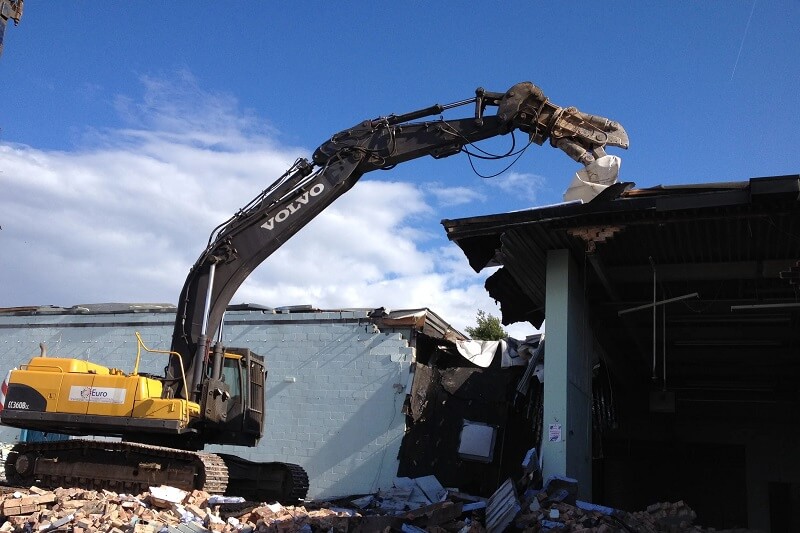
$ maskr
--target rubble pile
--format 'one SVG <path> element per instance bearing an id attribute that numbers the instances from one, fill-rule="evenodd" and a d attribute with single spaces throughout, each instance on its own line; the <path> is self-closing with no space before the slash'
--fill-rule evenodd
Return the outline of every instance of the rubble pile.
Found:
<path id="1" fill-rule="evenodd" d="M 58 488 L 50 492 L 33 486 L 29 491 L 18 491 L 0 496 L 0 513 L 3 521 L 0 532 L 35 532 L 68 531 L 76 533 L 147 533 L 201 531 L 228 532 L 286 532 L 302 530 L 313 531 L 346 530 L 346 520 L 351 513 L 333 510 L 249 503 L 240 498 L 214 496 L 199 490 L 189 492 L 162 486 L 137 495 L 121 494 L 110 491 L 92 491 L 76 488 Z"/>
<path id="2" fill-rule="evenodd" d="M 578 500 L 578 481 L 569 477 L 553 476 L 543 483 L 536 449 L 531 449 L 522 462 L 524 475 L 515 484 L 510 478 L 489 498 L 485 523 L 489 533 L 500 533 L 508 529 L 530 533 L 551 532 L 614 533 L 714 533 L 714 528 L 706 529 L 694 524 L 697 514 L 684 502 L 651 504 L 645 511 L 629 512 Z M 747 529 L 725 530 L 726 533 L 748 533 Z M 723 533 L 722 529 L 715 533 Z"/>
<path id="3" fill-rule="evenodd" d="M 548 484 L 546 489 L 529 491 L 519 499 L 509 481 L 488 500 L 447 490 L 437 496 L 442 500 L 426 504 L 427 495 L 417 492 L 420 485 L 401 480 L 393 489 L 376 494 L 334 502 L 311 502 L 295 506 L 249 502 L 239 498 L 216 496 L 198 490 L 187 492 L 171 487 L 151 487 L 151 491 L 136 495 L 62 487 L 51 491 L 33 487 L 0 496 L 0 532 L 36 532 L 70 531 L 76 533 L 179 533 L 208 531 L 230 533 L 370 533 L 375 532 L 430 533 L 501 533 L 507 530 L 529 533 L 552 532 L 614 533 L 619 532 L 659 533 L 712 531 L 693 525 L 696 515 L 684 502 L 653 504 L 644 511 L 631 513 L 572 500 L 572 487 L 563 488 L 563 483 Z M 436 491 L 436 482 L 423 485 Z"/>
<path id="4" fill-rule="evenodd" d="M 393 487 L 377 493 L 325 502 L 305 502 L 294 506 L 246 501 L 242 498 L 214 495 L 198 490 L 189 492 L 170 486 L 150 487 L 149 491 L 137 495 L 77 488 L 42 489 L 5 487 L 5 493 L 0 495 L 0 532 L 43 533 L 57 531 L 80 533 L 194 533 L 207 531 L 229 533 L 493 533 L 513 532 L 532 533 L 546 532 L 619 533 L 704 533 L 713 531 L 694 524 L 697 515 L 685 502 L 654 504 L 639 512 L 628 512 L 577 500 L 578 484 L 575 479 L 555 476 L 543 483 L 536 450 L 531 449 L 522 463 L 524 476 L 515 482 L 509 478 L 487 499 L 443 487 L 434 475 L 415 478 L 396 478 Z"/>
<path id="5" fill-rule="evenodd" d="M 708 531 L 693 523 L 696 518 L 695 512 L 682 501 L 675 503 L 659 503 L 649 506 L 646 511 L 628 512 L 579 501 L 572 504 L 556 500 L 546 490 L 537 493 L 515 520 L 514 524 L 518 530 L 528 532 L 550 531 L 611 533 L 621 532 L 656 533 L 701 533 Z"/>

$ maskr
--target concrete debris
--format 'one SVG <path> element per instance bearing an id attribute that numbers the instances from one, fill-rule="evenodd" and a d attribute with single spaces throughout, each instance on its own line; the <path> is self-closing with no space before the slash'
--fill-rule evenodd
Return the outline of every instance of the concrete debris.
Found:
<path id="1" fill-rule="evenodd" d="M 435 476 L 430 475 L 413 479 L 416 484 L 425 495 L 431 503 L 444 501 L 447 495 L 447 491 L 441 484 Z"/>
<path id="2" fill-rule="evenodd" d="M 154 506 L 162 508 L 169 508 L 173 505 L 182 503 L 185 499 L 187 495 L 186 491 L 173 487 L 163 485 L 158 487 L 150 487 L 150 501 Z"/>
<path id="3" fill-rule="evenodd" d="M 13 532 L 35 533 L 70 531 L 77 533 L 196 533 L 200 532 L 245 533 L 399 533 L 484 533 L 518 531 L 527 533 L 554 532 L 610 533 L 636 531 L 643 533 L 701 532 L 710 531 L 695 525 L 696 515 L 686 503 L 657 503 L 640 512 L 632 513 L 571 499 L 577 488 L 569 478 L 552 479 L 543 489 L 527 488 L 508 479 L 489 500 L 461 493 L 451 489 L 439 489 L 440 484 L 432 475 L 415 480 L 398 478 L 394 490 L 335 502 L 307 502 L 302 507 L 248 502 L 240 498 L 214 496 L 199 490 L 188 492 L 168 487 L 151 487 L 151 491 L 136 495 L 71 488 L 59 488 L 51 491 L 33 487 L 0 495 L 0 533 Z M 419 486 L 424 486 L 438 501 L 428 500 Z"/>

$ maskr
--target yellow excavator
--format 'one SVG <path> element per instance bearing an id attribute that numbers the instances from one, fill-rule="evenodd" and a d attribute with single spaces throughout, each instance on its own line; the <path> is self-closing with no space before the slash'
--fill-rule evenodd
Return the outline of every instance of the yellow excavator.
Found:
<path id="1" fill-rule="evenodd" d="M 474 142 L 520 130 L 528 135 L 527 145 L 549 142 L 588 168 L 605 155 L 604 146 L 629 147 L 626 131 L 616 122 L 552 104 L 535 84 L 523 81 L 501 94 L 478 88 L 472 98 L 445 105 L 436 105 L 401 115 L 391 115 L 365 121 L 340 132 L 316 149 L 311 161 L 300 159 L 280 178 L 212 232 L 207 246 L 191 269 L 180 294 L 170 350 L 163 351 L 168 361 L 163 377 L 139 373 L 139 351 L 132 373 L 81 360 L 48 356 L 46 349 L 10 375 L 4 408 L 0 413 L 0 423 L 16 427 L 79 436 L 118 437 L 98 440 L 77 439 L 55 442 L 17 443 L 4 463 L 8 480 L 17 485 L 76 485 L 132 491 L 159 484 L 244 496 L 251 499 L 290 501 L 304 498 L 308 487 L 307 473 L 296 464 L 249 462 L 232 455 L 199 451 L 207 444 L 256 445 L 264 430 L 264 394 L 266 374 L 263 358 L 247 349 L 224 347 L 220 333 L 225 309 L 242 282 L 263 261 L 369 171 L 390 169 L 402 162 L 428 155 L 439 158 L 470 151 Z M 441 113 L 452 108 L 474 104 L 474 117 L 444 120 Z M 494 115 L 484 114 L 488 106 L 498 108 Z M 513 148 L 506 155 L 517 156 Z"/>

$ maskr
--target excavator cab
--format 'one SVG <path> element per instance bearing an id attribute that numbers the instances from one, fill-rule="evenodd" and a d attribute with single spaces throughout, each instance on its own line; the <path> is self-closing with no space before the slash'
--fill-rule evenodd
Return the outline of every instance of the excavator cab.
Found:
<path id="1" fill-rule="evenodd" d="M 205 443 L 255 446 L 263 434 L 264 424 L 264 386 L 267 374 L 262 357 L 246 348 L 225 348 L 219 379 L 215 381 L 210 375 L 204 382 L 204 397 L 207 403 L 214 403 L 214 407 L 206 405 L 205 409 L 217 409 L 221 412 L 214 423 L 214 417 L 206 417 Z M 219 391 L 209 390 L 220 385 L 224 387 L 224 400 L 218 405 Z"/>

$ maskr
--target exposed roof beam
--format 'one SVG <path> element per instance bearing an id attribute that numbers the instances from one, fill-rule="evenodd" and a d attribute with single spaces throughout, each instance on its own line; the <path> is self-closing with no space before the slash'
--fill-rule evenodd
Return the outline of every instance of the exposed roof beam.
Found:
<path id="1" fill-rule="evenodd" d="M 788 259 L 759 261 L 742 261 L 699 263 L 671 264 L 659 264 L 657 268 L 659 281 L 685 281 L 735 279 L 779 278 L 780 272 L 788 269 L 797 262 L 797 257 Z M 625 266 L 609 267 L 605 269 L 612 282 L 643 283 L 652 281 L 652 265 L 641 264 L 636 266 Z"/>
<path id="2" fill-rule="evenodd" d="M 596 253 L 588 253 L 586 256 L 588 260 L 606 291 L 610 299 L 614 302 L 619 302 L 620 298 L 619 294 L 615 287 L 611 283 L 607 274 L 605 266 L 601 258 Z"/>

